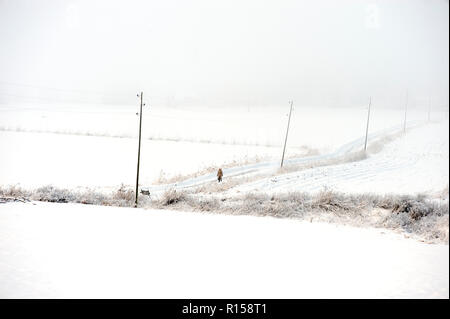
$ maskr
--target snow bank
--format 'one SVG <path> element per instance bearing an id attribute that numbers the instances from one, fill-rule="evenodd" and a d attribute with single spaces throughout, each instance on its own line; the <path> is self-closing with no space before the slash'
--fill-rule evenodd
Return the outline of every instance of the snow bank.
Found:
<path id="1" fill-rule="evenodd" d="M 97 297 L 108 298 L 449 298 L 449 251 L 447 245 L 429 245 L 385 231 L 279 219 L 242 216 L 205 215 L 192 213 L 38 202 L 33 204 L 9 203 L 0 205 L 0 298 L 58 297 L 65 298 Z"/>

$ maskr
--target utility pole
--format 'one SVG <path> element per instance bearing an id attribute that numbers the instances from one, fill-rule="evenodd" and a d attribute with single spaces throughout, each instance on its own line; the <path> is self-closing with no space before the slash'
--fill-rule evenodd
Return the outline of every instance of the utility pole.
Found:
<path id="1" fill-rule="evenodd" d="M 370 96 L 369 102 L 368 113 L 367 120 L 366 131 L 365 140 L 364 151 L 366 152 L 367 147 L 368 135 L 369 122 L 370 118 L 371 104 L 371 98 Z"/>
<path id="2" fill-rule="evenodd" d="M 285 139 L 283 151 L 281 163 L 281 168 L 283 167 L 285 152 L 286 146 L 288 135 L 290 123 L 291 116 L 293 104 L 293 102 L 291 99 L 290 104 L 290 109 L 288 122 L 286 134 Z"/>
<path id="3" fill-rule="evenodd" d="M 143 92 L 141 92 L 140 95 L 138 93 L 138 97 L 140 97 L 140 110 L 139 117 L 140 115 L 139 128 L 139 138 L 138 151 L 137 170 L 136 184 L 135 193 L 135 203 L 134 207 L 137 207 L 138 203 L 138 190 L 139 176 L 140 158 L 141 138 L 142 117 L 143 97 Z"/>
<path id="4" fill-rule="evenodd" d="M 429 98 L 428 116 L 428 122 L 430 122 L 431 116 L 431 95 Z"/>
<path id="5" fill-rule="evenodd" d="M 403 130 L 405 134 L 406 131 L 406 121 L 407 115 L 408 99 L 408 89 L 406 92 L 406 100 L 405 107 L 404 122 L 404 126 Z"/>

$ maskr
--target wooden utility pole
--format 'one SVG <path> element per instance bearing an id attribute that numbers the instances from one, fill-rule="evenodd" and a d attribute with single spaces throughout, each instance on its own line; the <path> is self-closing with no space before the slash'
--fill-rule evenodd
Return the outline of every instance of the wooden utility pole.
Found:
<path id="1" fill-rule="evenodd" d="M 137 207 L 138 203 L 138 192 L 139 176 L 140 158 L 141 138 L 142 117 L 143 95 L 143 92 L 141 92 L 141 94 L 137 96 L 139 97 L 140 95 L 140 110 L 139 117 L 140 115 L 139 128 L 139 138 L 138 151 L 137 170 L 136 184 L 135 193 L 135 207 Z"/>
<path id="2" fill-rule="evenodd" d="M 290 101 L 290 109 L 288 122 L 286 134 L 285 139 L 283 151 L 281 163 L 281 168 L 283 167 L 285 152 L 287 141 L 289 129 L 291 116 L 293 104 L 293 101 Z"/>
<path id="3" fill-rule="evenodd" d="M 369 122 L 370 118 L 371 104 L 371 98 L 370 96 L 369 103 L 368 111 L 367 122 L 366 129 L 365 140 L 364 151 L 366 152 L 367 147 L 368 135 Z"/>
<path id="4" fill-rule="evenodd" d="M 406 131 L 406 121 L 407 115 L 408 99 L 408 91 L 407 89 L 406 96 L 405 108 L 404 121 L 404 126 L 403 130 L 405 134 Z"/>

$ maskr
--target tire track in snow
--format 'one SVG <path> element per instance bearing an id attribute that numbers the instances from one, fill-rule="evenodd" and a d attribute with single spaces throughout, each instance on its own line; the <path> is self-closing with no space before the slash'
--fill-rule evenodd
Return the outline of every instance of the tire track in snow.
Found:
<path id="1" fill-rule="evenodd" d="M 362 166 L 358 168 L 349 168 L 339 169 L 343 164 L 331 167 L 324 170 L 326 172 L 318 172 L 323 174 L 318 178 L 306 178 L 305 174 L 301 174 L 284 180 L 281 178 L 272 178 L 269 183 L 258 184 L 252 185 L 251 190 L 269 190 L 273 191 L 292 188 L 295 187 L 297 190 L 313 192 L 321 189 L 325 186 L 329 187 L 334 185 L 338 182 L 347 181 L 349 180 L 361 182 L 368 180 L 372 177 L 377 176 L 395 170 L 413 165 L 414 163 L 410 162 L 406 163 L 385 164 L 387 163 L 369 168 L 365 166 Z M 308 180 L 302 184 L 301 180 Z"/>
<path id="2" fill-rule="evenodd" d="M 341 164 L 327 167 L 313 168 L 300 172 L 296 172 L 274 177 L 267 178 L 244 185 L 235 187 L 234 190 L 244 191 L 257 190 L 273 190 L 287 188 L 294 186 L 306 191 L 310 191 L 317 188 L 321 188 L 326 181 L 329 186 L 330 182 L 330 179 L 336 180 L 363 179 L 403 167 L 413 164 L 404 162 L 391 163 L 385 162 L 378 165 L 371 165 L 375 167 L 375 171 L 367 172 L 367 166 L 354 168 L 355 164 L 348 168 L 349 164 Z"/>

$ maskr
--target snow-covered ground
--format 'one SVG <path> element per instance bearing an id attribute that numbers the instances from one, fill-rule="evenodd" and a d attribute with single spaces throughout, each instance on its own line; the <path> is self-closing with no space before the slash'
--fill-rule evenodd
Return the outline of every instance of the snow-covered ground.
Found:
<path id="1" fill-rule="evenodd" d="M 37 187 L 49 184 L 61 187 L 103 187 L 116 188 L 121 184 L 132 186 L 135 181 L 137 139 L 132 137 L 137 133 L 137 118 L 134 112 L 122 109 L 110 110 L 95 108 L 82 110 L 64 109 L 51 111 L 37 107 L 25 109 L 2 106 L 0 110 L 0 185 L 20 185 L 24 187 Z M 274 161 L 274 168 L 280 160 L 287 118 L 285 112 L 279 108 L 264 109 L 253 112 L 239 110 L 227 112 L 214 112 L 210 110 L 188 109 L 189 110 L 156 108 L 147 109 L 144 119 L 143 143 L 141 157 L 140 180 L 142 186 L 147 187 L 162 179 L 187 174 L 191 174 L 210 167 L 216 168 L 233 162 L 240 165 L 257 160 Z M 347 143 L 356 139 L 364 140 L 366 108 L 318 109 L 298 106 L 294 111 L 286 156 L 308 156 L 317 151 L 324 155 L 332 153 Z M 442 128 L 433 130 L 432 125 L 422 131 L 423 137 L 415 150 L 427 156 L 428 142 L 433 144 L 433 154 L 442 154 L 442 161 L 430 163 L 426 171 L 433 175 L 447 176 L 441 162 L 448 161 L 448 140 L 443 140 L 445 125 L 448 131 L 448 113 L 436 113 L 432 117 L 445 120 Z M 387 110 L 374 107 L 370 127 L 370 133 L 383 131 L 401 123 L 403 118 L 402 109 Z M 412 109 L 408 117 L 409 122 L 425 118 L 426 112 Z M 389 149 L 385 153 L 394 159 L 381 158 L 382 162 L 392 160 L 388 165 L 402 165 L 401 161 L 388 153 Z M 332 177 L 315 184 L 324 184 L 337 185 Z M 442 178 L 432 177 L 432 184 L 442 184 Z M 425 173 L 426 158 L 418 172 Z M 189 142 L 185 140 L 216 142 L 220 143 Z M 354 172 L 366 169 L 363 167 L 356 167 Z M 319 169 L 315 177 L 324 175 Z M 377 157 L 363 163 L 375 162 Z M 372 184 L 365 184 L 370 192 Z M 226 176 L 233 170 L 226 169 Z M 338 172 L 340 168 L 329 168 Z M 161 140 L 147 140 L 154 137 Z M 257 145 L 278 145 L 270 147 Z M 418 184 L 401 182 L 406 185 Z M 439 149 L 438 141 L 443 148 Z M 414 161 L 417 156 L 408 161 Z"/>
<path id="2" fill-rule="evenodd" d="M 36 202 L 0 204 L 0 297 L 136 297 L 159 298 L 400 298 L 449 298 L 449 245 L 430 245 L 389 231 L 266 217 L 208 215 L 183 212 Z M 149 110 L 145 116 L 144 137 L 142 146 L 140 180 L 142 187 L 151 187 L 163 172 L 167 177 L 195 173 L 204 168 L 235 162 L 237 166 L 224 168 L 226 182 L 232 172 L 245 176 L 258 174 L 263 170 L 271 175 L 239 185 L 227 191 L 227 195 L 246 192 L 316 191 L 325 187 L 348 193 L 427 193 L 433 195 L 446 187 L 448 199 L 449 128 L 448 113 L 435 114 L 431 123 L 423 123 L 424 112 L 412 110 L 408 121 L 413 124 L 422 119 L 421 125 L 411 125 L 406 134 L 397 134 L 391 142 L 379 144 L 387 133 L 392 134 L 391 128 L 402 124 L 402 111 L 375 109 L 370 127 L 369 158 L 349 163 L 334 162 L 328 165 L 280 175 L 277 171 L 287 117 L 283 112 L 268 110 L 257 115 L 253 112 L 192 112 L 177 110 Z M 70 189 L 85 186 L 96 191 L 117 189 L 121 183 L 131 187 L 135 181 L 137 140 L 135 111 L 118 112 L 95 111 L 53 112 L 36 109 L 22 110 L 2 108 L 0 112 L 0 186 L 19 185 L 30 189 L 50 184 Z M 333 159 L 362 148 L 366 110 L 362 107 L 336 110 L 297 108 L 291 125 L 287 153 L 287 167 L 297 161 L 313 165 L 318 158 Z M 185 180 L 177 186 L 214 181 L 214 172 Z M 162 190 L 173 185 L 157 185 Z M 264 162 L 252 164 L 258 158 Z"/>
<path id="3" fill-rule="evenodd" d="M 46 133 L 12 132 L 0 131 L 1 158 L 0 163 L 0 185 L 20 184 L 25 187 L 37 187 L 49 184 L 61 187 L 117 187 L 122 183 L 132 186 L 136 178 L 137 151 L 138 139 L 91 136 L 66 135 Z M 141 150 L 140 181 L 143 185 L 149 185 L 156 182 L 162 173 L 170 176 L 192 173 L 211 165 L 220 165 L 224 163 L 241 162 L 258 158 L 272 157 L 279 154 L 279 149 L 274 147 L 233 145 L 202 143 L 143 140 Z"/>
<path id="4" fill-rule="evenodd" d="M 154 106 L 150 101 L 143 111 L 143 138 L 166 140 L 252 145 L 260 145 L 281 147 L 284 139 L 289 110 L 288 104 L 273 107 L 231 108 L 227 109 L 188 107 L 173 108 Z M 139 117 L 135 113 L 139 111 L 137 105 L 125 106 L 77 105 L 56 105 L 51 107 L 47 105 L 22 106 L 16 105 L 0 105 L 0 130 L 103 136 L 137 137 Z M 332 151 L 336 147 L 364 134 L 366 126 L 367 106 L 334 108 L 325 107 L 317 108 L 294 104 L 289 135 L 289 147 L 305 146 L 324 152 Z M 372 105 L 370 131 L 377 131 L 403 123 L 404 111 L 402 107 L 391 109 L 381 108 L 375 103 Z M 428 107 L 411 108 L 408 113 L 408 121 L 426 120 Z M 449 115 L 441 110 L 433 110 L 432 119 L 440 119 Z"/>
<path id="5" fill-rule="evenodd" d="M 430 245 L 386 231 L 292 220 L 243 216 L 206 215 L 194 213 L 37 202 L 33 203 L 10 203 L 0 205 L 0 298 L 54 297 L 151 298 L 449 298 L 449 245 Z"/>
<path id="6" fill-rule="evenodd" d="M 295 191 L 316 192 L 325 188 L 341 192 L 349 193 L 360 192 L 383 194 L 413 194 L 420 193 L 432 195 L 439 193 L 448 186 L 449 178 L 449 124 L 448 119 L 419 126 L 411 129 L 404 135 L 382 145 L 376 145 L 383 148 L 373 154 L 369 154 L 368 158 L 360 161 L 313 168 L 301 171 L 261 179 L 251 183 L 238 186 L 229 191 L 229 195 L 239 192 L 256 192 L 260 191 L 274 193 Z"/>

